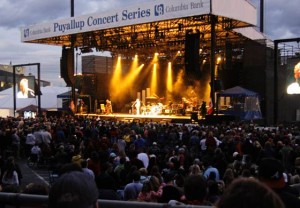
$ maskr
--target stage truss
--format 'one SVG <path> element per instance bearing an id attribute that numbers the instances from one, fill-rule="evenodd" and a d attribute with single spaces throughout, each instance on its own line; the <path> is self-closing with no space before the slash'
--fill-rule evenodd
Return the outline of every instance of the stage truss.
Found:
<path id="1" fill-rule="evenodd" d="M 211 45 L 211 22 L 213 17 L 216 23 L 215 27 L 216 39 L 216 50 L 220 53 L 225 50 L 226 43 L 230 42 L 235 53 L 240 54 L 242 51 L 242 44 L 247 38 L 236 32 L 232 29 L 247 27 L 251 25 L 237 20 L 224 17 L 208 15 L 203 15 L 170 20 L 133 25 L 87 32 L 68 35 L 65 35 L 29 41 L 29 42 L 42 44 L 55 45 L 78 48 L 84 51 L 88 51 L 93 48 L 97 51 L 109 51 L 113 54 L 122 54 L 134 56 L 134 54 L 147 55 L 157 52 L 167 57 L 172 57 L 179 51 L 184 52 L 186 34 L 199 33 L 200 37 L 200 45 L 201 55 L 209 58 Z"/>

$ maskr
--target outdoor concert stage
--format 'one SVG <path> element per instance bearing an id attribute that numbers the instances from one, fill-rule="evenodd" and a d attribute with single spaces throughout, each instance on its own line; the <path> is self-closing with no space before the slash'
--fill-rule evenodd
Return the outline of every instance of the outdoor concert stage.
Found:
<path id="1" fill-rule="evenodd" d="M 201 118 L 196 113 L 194 114 L 186 114 L 185 116 L 181 115 L 172 115 L 174 114 L 168 115 L 140 115 L 119 113 L 107 114 L 87 114 L 81 113 L 83 114 L 76 114 L 76 116 L 80 116 L 95 117 L 102 119 L 100 120 L 120 121 L 126 121 L 130 122 L 134 121 L 147 122 L 171 123 L 194 123 L 198 121 L 198 117 Z"/>

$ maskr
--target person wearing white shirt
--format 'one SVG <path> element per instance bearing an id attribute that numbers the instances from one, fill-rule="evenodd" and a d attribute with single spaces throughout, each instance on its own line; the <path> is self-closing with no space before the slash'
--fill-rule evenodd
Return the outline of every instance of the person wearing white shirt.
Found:
<path id="1" fill-rule="evenodd" d="M 29 157 L 30 155 L 31 148 L 35 145 L 36 141 L 36 139 L 33 133 L 32 134 L 32 130 L 27 134 L 25 143 L 26 145 L 26 156 Z"/>

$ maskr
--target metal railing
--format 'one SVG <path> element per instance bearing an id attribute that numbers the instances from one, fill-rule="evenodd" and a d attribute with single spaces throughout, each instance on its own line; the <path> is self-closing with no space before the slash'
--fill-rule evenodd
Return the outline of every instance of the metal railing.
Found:
<path id="1" fill-rule="evenodd" d="M 17 193 L 0 193 L 0 208 L 2 204 L 3 205 L 9 205 L 13 207 L 22 208 L 30 208 L 44 208 L 48 207 L 48 196 L 40 195 L 23 194 Z M 101 208 L 114 208 L 118 207 L 127 208 L 141 208 L 139 207 L 148 208 L 166 208 L 170 207 L 175 208 L 212 208 L 211 206 L 207 206 L 185 205 L 175 205 L 173 206 L 168 204 L 162 203 L 156 203 L 132 201 L 109 200 L 103 200 L 99 199 L 98 202 Z"/>

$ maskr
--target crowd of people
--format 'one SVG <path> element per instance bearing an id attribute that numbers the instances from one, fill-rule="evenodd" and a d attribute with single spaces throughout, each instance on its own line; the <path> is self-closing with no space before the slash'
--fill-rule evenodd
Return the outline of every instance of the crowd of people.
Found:
<path id="1" fill-rule="evenodd" d="M 0 118 L 1 183 L 2 191 L 16 192 L 20 190 L 22 175 L 16 161 L 21 158 L 28 158 L 32 165 L 39 165 L 47 168 L 56 173 L 60 177 L 49 187 L 40 186 L 31 184 L 30 193 L 39 194 L 49 194 L 50 199 L 54 198 L 57 203 L 57 194 L 65 191 L 60 188 L 63 178 L 70 183 L 72 177 L 78 183 L 75 172 L 80 172 L 95 185 L 97 199 L 103 199 L 178 204 L 207 205 L 221 208 L 232 207 L 255 207 L 258 203 L 260 207 L 300 207 L 299 190 L 294 187 L 300 186 L 300 137 L 299 124 L 279 125 L 275 127 L 262 127 L 250 122 L 239 122 L 221 123 L 213 125 L 168 123 L 131 121 L 101 120 L 96 117 L 75 117 L 67 115 L 62 117 L 38 118 L 25 119 L 21 118 Z M 66 188 L 66 192 L 75 191 L 77 188 Z M 69 173 L 71 177 L 63 177 Z M 61 207 L 57 204 L 52 207 Z M 91 202 L 96 202 L 92 197 Z"/>

